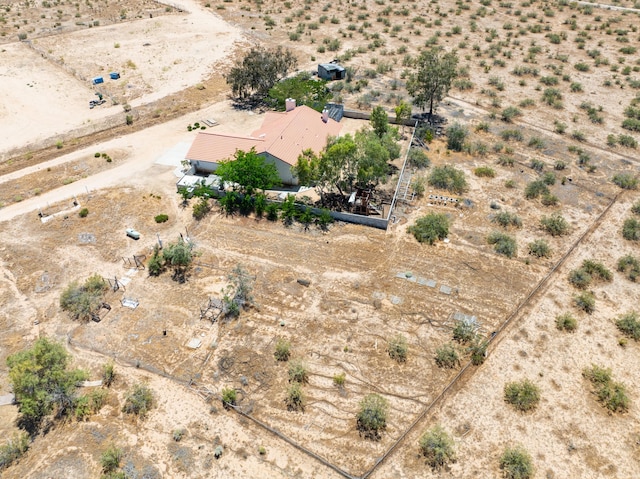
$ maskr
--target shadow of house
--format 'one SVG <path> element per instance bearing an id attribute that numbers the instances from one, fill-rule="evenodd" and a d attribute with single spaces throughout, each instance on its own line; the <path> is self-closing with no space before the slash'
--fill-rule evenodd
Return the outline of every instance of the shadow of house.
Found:
<path id="1" fill-rule="evenodd" d="M 317 153 L 324 149 L 328 136 L 338 136 L 342 126 L 330 117 L 327 109 L 321 114 L 306 106 L 296 107 L 295 100 L 288 99 L 286 112 L 270 112 L 266 113 L 262 126 L 248 136 L 243 136 L 203 131 L 198 133 L 186 156 L 194 170 L 199 173 L 214 173 L 221 162 L 233 158 L 237 150 L 248 151 L 253 148 L 270 163 L 276 166 L 280 179 L 284 185 L 297 185 L 298 181 L 291 171 L 301 153 L 306 149 L 310 149 Z"/>

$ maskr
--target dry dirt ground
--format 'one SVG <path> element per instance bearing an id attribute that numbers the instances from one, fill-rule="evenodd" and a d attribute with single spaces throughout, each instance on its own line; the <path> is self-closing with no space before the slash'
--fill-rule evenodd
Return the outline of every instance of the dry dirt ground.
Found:
<path id="1" fill-rule="evenodd" d="M 138 75 L 131 102 L 205 80 L 212 64 L 230 50 L 210 50 L 195 37 L 208 35 L 208 27 L 223 33 L 230 46 L 241 37 L 270 44 L 287 42 L 307 57 L 300 66 L 310 69 L 322 59 L 317 47 L 336 37 L 342 43 L 327 58 L 363 47 L 350 63 L 369 84 L 343 97 L 354 105 L 380 101 L 391 107 L 402 95 L 402 60 L 439 31 L 441 45 L 458 47 L 473 87 L 453 95 L 443 108 L 446 117 L 469 126 L 473 154 L 447 152 L 444 141 L 433 142 L 429 155 L 433 165 L 457 164 L 470 182 L 466 207 L 430 205 L 428 195 L 446 193 L 426 188 L 425 197 L 397 207 L 398 222 L 386 232 L 349 225 L 335 224 L 327 234 L 216 212 L 197 223 L 175 194 L 173 168 L 152 163 L 164 151 L 191 138 L 184 126 L 204 118 L 225 118 L 227 131 L 248 132 L 260 118 L 221 105 L 68 155 L 0 180 L 0 200 L 14 204 L 0 211 L 0 304 L 0 393 L 10 392 L 4 359 L 44 334 L 66 342 L 77 363 L 97 376 L 106 358 L 115 358 L 119 375 L 106 407 L 87 422 L 62 424 L 34 441 L 29 452 L 2 477 L 98 477 L 100 454 L 112 443 L 123 447 L 130 477 L 230 477 L 338 477 L 338 473 L 239 414 L 223 409 L 217 396 L 224 386 L 239 389 L 239 409 L 355 477 L 367 473 L 387 450 L 401 440 L 370 477 L 499 477 L 498 458 L 505 445 L 523 444 L 531 454 L 539 477 L 640 477 L 638 344 L 632 341 L 623 349 L 612 319 L 638 305 L 638 287 L 616 272 L 612 283 L 596 285 L 596 311 L 590 316 L 574 311 L 567 273 L 589 257 L 613 269 L 622 253 L 640 255 L 638 244 L 622 240 L 619 229 L 638 193 L 621 191 L 609 181 L 615 172 L 638 173 L 633 150 L 605 147 L 608 133 L 621 134 L 622 111 L 636 93 L 628 79 L 637 79 L 637 54 L 617 54 L 620 46 L 637 44 L 636 15 L 602 10 L 585 11 L 541 3 L 487 5 L 365 2 L 331 6 L 319 3 L 202 2 L 181 13 L 160 8 L 151 20 L 142 6 L 127 9 L 145 18 L 119 24 L 113 13 L 102 17 L 99 27 L 35 39 L 51 56 L 47 61 L 15 42 L 3 46 L 17 72 L 21 65 L 52 72 L 48 86 L 67 82 L 70 96 L 51 106 L 52 125 L 64 132 L 86 122 L 84 106 L 94 91 L 77 78 L 90 78 L 102 63 L 106 72 L 131 60 L 137 68 L 122 68 L 126 75 Z M 453 312 L 477 315 L 488 338 L 510 317 L 511 323 L 494 338 L 485 365 L 469 368 L 439 403 L 429 406 L 459 373 L 435 366 L 435 349 L 451 339 Z M 69 282 L 94 274 L 126 280 L 125 288 L 106 296 L 113 309 L 99 323 L 75 324 L 58 308 L 60 294 Z M 175 284 L 167 273 L 157 279 L 126 265 L 123 258 L 150 254 L 158 233 L 165 243 L 188 233 L 200 254 L 186 284 Z M 220 297 L 231 269 L 240 263 L 255 277 L 255 306 L 231 323 L 200 320 L 200 309 L 210 297 Z M 632 408 L 624 415 L 607 415 L 595 400 L 580 370 L 593 362 L 604 365 L 627 386 Z M 305 412 L 286 411 L 287 365 L 274 361 L 273 348 L 278 337 L 290 339 L 294 358 L 306 362 L 310 373 Z M 438 422 L 455 438 L 459 461 L 441 473 L 432 472 L 418 454 L 417 437 Z M 390 401 L 389 426 L 378 443 L 366 440 L 356 433 L 355 416 L 360 399 L 369 392 L 378 392 Z M 487 243 L 496 206 L 519 214 L 524 227 L 510 231 L 520 247 L 514 260 L 497 255 Z M 421 215 L 433 210 L 447 213 L 453 222 L 449 242 L 432 247 L 418 244 L 405 230 Z M 530 378 L 542 388 L 542 402 L 534 413 L 517 414 L 501 399 L 505 381 Z M 137 380 L 149 383 L 158 403 L 145 421 L 133 422 L 120 413 L 124 391 Z M 539 176 L 530 166 L 535 158 L 558 177 L 551 189 L 561 202 L 553 208 L 523 198 L 524 185 Z M 161 61 L 153 47 L 171 39 L 157 36 L 157 21 L 180 34 L 196 18 L 206 21 L 180 40 L 180 49 L 195 48 L 178 63 Z M 540 76 L 557 76 L 565 108 L 554 110 L 542 103 L 538 77 L 528 76 L 523 84 L 510 71 L 522 64 L 536 65 Z M 558 211 L 572 224 L 569 236 L 551 238 L 540 229 L 539 219 Z M 388 339 L 399 332 L 409 339 L 409 357 L 404 365 L 392 361 L 385 350 Z M 529 97 L 535 100 L 513 126 L 498 120 L 501 109 Z M 578 331 L 570 334 L 555 330 L 555 316 L 569 309 L 579 316 Z M 0 142 L 11 147 L 52 135 L 21 128 Z M 545 237 L 554 251 L 548 260 L 527 255 L 527 243 Z M 604 126 L 591 123 L 579 106 L 586 99 L 603 106 Z M 38 203 L 69 212 L 43 225 L 35 213 Z M 15 407 L 0 407 L 2 436 L 15 431 Z M 555 119 L 585 133 L 586 143 L 553 132 Z M 42 102 L 29 95 L 33 84 L 20 97 L 32 125 Z M 73 38 L 97 42 L 103 63 L 75 45 Z M 580 147 L 597 169 L 588 174 L 567 147 Z M 68 199 L 74 194 L 91 213 L 80 219 Z M 500 133 L 508 128 L 521 130 L 523 141 L 503 141 Z M 489 165 L 496 171 L 496 178 L 476 178 L 473 168 Z M 133 225 L 144 235 L 138 243 L 124 237 L 123 230 Z M 545 34 L 565 31 L 569 37 L 557 47 Z M 186 438 L 176 443 L 170 437 L 175 429 L 187 428 Z M 215 11 L 234 23 L 209 25 Z M 140 301 L 135 311 L 119 305 L 124 297 Z M 345 372 L 345 388 L 334 387 L 332 376 Z M 497 166 L 499 156 L 513 157 L 514 167 Z M 159 213 L 169 214 L 169 222 L 157 226 L 153 219 Z M 574 63 L 588 61 L 591 72 L 577 72 Z M 93 152 L 108 152 L 114 162 L 94 158 Z M 570 83 L 580 81 L 584 92 L 570 93 Z M 586 51 L 600 49 L 600 67 Z M 219 461 L 212 457 L 217 444 L 226 450 Z M 195 337 L 203 343 L 194 351 L 185 346 Z M 567 162 L 565 171 L 552 170 L 557 160 Z M 384 61 L 393 67 L 385 73 L 375 73 Z M 543 27 L 539 33 L 525 30 L 536 23 Z M 169 75 L 178 68 L 194 76 Z M 440 292 L 441 285 L 453 288 L 451 296 Z M 505 41 L 496 55 L 489 47 Z M 302 41 L 289 36 L 300 28 Z M 436 289 L 420 282 L 435 279 Z M 62 124 L 72 115 L 80 123 Z M 64 55 L 64 68 L 54 61 Z"/>

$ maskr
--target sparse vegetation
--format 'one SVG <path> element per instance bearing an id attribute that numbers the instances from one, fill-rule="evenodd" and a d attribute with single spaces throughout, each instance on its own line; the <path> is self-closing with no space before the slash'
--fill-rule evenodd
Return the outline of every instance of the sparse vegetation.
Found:
<path id="1" fill-rule="evenodd" d="M 620 258 L 617 263 L 617 270 L 626 274 L 627 278 L 633 282 L 637 282 L 640 277 L 640 260 L 632 255 L 628 254 Z"/>
<path id="2" fill-rule="evenodd" d="M 517 244 L 515 238 L 501 232 L 491 232 L 487 238 L 488 243 L 494 246 L 494 251 L 499 254 L 503 255 L 509 258 L 513 258 L 517 253 Z"/>
<path id="3" fill-rule="evenodd" d="M 577 328 L 577 321 L 572 314 L 567 312 L 557 316 L 555 321 L 557 329 L 561 331 L 574 332 Z"/>
<path id="4" fill-rule="evenodd" d="M 422 435 L 419 441 L 420 450 L 426 461 L 433 469 L 439 469 L 452 462 L 455 462 L 456 458 L 453 439 L 440 425 L 436 425 Z"/>
<path id="5" fill-rule="evenodd" d="M 583 376 L 591 382 L 594 393 L 601 404 L 612 413 L 627 411 L 630 405 L 630 401 L 628 397 L 625 385 L 619 382 L 614 382 L 612 378 L 611 370 L 592 364 L 592 366 L 583 370 Z"/>
<path id="6" fill-rule="evenodd" d="M 503 211 L 496 214 L 492 220 L 494 222 L 505 228 L 507 228 L 511 226 L 517 228 L 522 228 L 522 221 L 519 216 L 513 213 L 507 211 Z"/>
<path id="7" fill-rule="evenodd" d="M 595 296 L 591 291 L 586 291 L 574 297 L 574 302 L 577 307 L 582 310 L 588 314 L 592 314 L 595 309 Z"/>
<path id="8" fill-rule="evenodd" d="M 635 340 L 636 341 L 640 341 L 640 320 L 637 312 L 631 311 L 620 316 L 616 321 L 616 325 L 621 332 L 625 335 Z"/>
<path id="9" fill-rule="evenodd" d="M 283 338 L 278 338 L 276 342 L 275 350 L 274 355 L 277 361 L 288 361 L 291 355 L 291 344 L 287 339 Z"/>
<path id="10" fill-rule="evenodd" d="M 442 368 L 448 368 L 450 369 L 458 366 L 460 361 L 458 354 L 452 343 L 447 343 L 436 349 L 436 355 L 435 360 L 437 365 Z"/>
<path id="11" fill-rule="evenodd" d="M 638 180 L 633 174 L 627 173 L 620 173 L 615 175 L 614 175 L 612 179 L 613 183 L 623 189 L 633 190 L 637 189 L 638 185 Z"/>
<path id="12" fill-rule="evenodd" d="M 528 244 L 529 254 L 538 257 L 542 257 L 547 258 L 551 256 L 551 248 L 545 240 L 541 239 L 538 239 Z"/>
<path id="13" fill-rule="evenodd" d="M 0 448 L 0 471 L 9 467 L 14 462 L 17 460 L 28 450 L 30 443 L 29 435 L 26 433 L 18 433 L 20 434 L 15 434 L 4 444 Z"/>
<path id="14" fill-rule="evenodd" d="M 308 370 L 306 365 L 300 360 L 294 360 L 289 363 L 288 372 L 290 382 L 297 382 L 301 384 L 306 384 L 308 381 Z"/>
<path id="15" fill-rule="evenodd" d="M 555 213 L 549 216 L 543 216 L 540 221 L 542 228 L 548 233 L 553 236 L 560 236 L 568 234 L 570 231 L 570 227 L 568 223 L 560 213 Z"/>
<path id="16" fill-rule="evenodd" d="M 84 284 L 80 285 L 76 282 L 72 282 L 63 292 L 60 299 L 60 305 L 62 309 L 68 312 L 73 319 L 83 321 L 87 321 L 91 319 L 100 308 L 102 304 L 104 295 L 108 287 L 106 283 L 101 276 L 94 274 L 86 280 Z"/>
<path id="17" fill-rule="evenodd" d="M 419 242 L 433 245 L 436 241 L 445 239 L 449 233 L 449 220 L 446 215 L 437 213 L 430 213 L 425 216 L 418 219 L 415 224 L 408 228 L 407 231 L 412 234 Z"/>
<path id="18" fill-rule="evenodd" d="M 474 169 L 474 174 L 479 177 L 482 177 L 493 178 L 496 176 L 496 172 L 492 168 L 485 166 L 481 166 L 483 167 L 478 167 Z"/>
<path id="19" fill-rule="evenodd" d="M 397 334 L 388 341 L 387 350 L 390 357 L 400 363 L 405 362 L 407 358 L 408 350 L 408 346 L 406 338 L 402 334 Z"/>
<path id="20" fill-rule="evenodd" d="M 168 215 L 164 214 L 159 214 L 154 217 L 155 222 L 158 223 L 163 223 L 167 221 L 168 221 L 169 218 Z"/>
<path id="21" fill-rule="evenodd" d="M 531 457 L 527 451 L 519 445 L 515 447 L 507 447 L 504 451 L 500 458 L 500 466 L 506 479 L 528 479 L 533 478 L 535 470 Z"/>
<path id="22" fill-rule="evenodd" d="M 289 386 L 287 390 L 287 395 L 285 399 L 285 403 L 289 411 L 303 411 L 306 403 L 306 398 L 302 386 L 299 382 L 292 382 Z"/>
<path id="23" fill-rule="evenodd" d="M 358 429 L 363 436 L 369 439 L 376 440 L 380 438 L 380 433 L 386 428 L 389 405 L 387 400 L 379 394 L 372 393 L 364 397 L 360 404 L 360 408 L 356 416 Z"/>
<path id="24" fill-rule="evenodd" d="M 640 221 L 635 218 L 629 218 L 624 221 L 622 231 L 622 235 L 624 239 L 631 241 L 640 241 Z"/>
<path id="25" fill-rule="evenodd" d="M 125 400 L 122 409 L 123 413 L 134 415 L 142 419 L 144 419 L 152 407 L 154 400 L 152 391 L 148 386 L 138 383 L 128 390 L 125 396 Z"/>
<path id="26" fill-rule="evenodd" d="M 228 388 L 226 387 L 222 389 L 221 394 L 222 401 L 224 408 L 228 408 L 236 405 L 237 397 L 237 392 L 235 388 Z"/>
<path id="27" fill-rule="evenodd" d="M 457 151 L 462 151 L 467 137 L 469 133 L 467 129 L 463 126 L 458 123 L 453 123 L 447 130 L 447 146 L 450 150 Z"/>
<path id="28" fill-rule="evenodd" d="M 526 379 L 521 381 L 507 383 L 504 388 L 504 397 L 505 401 L 513 406 L 517 410 L 525 412 L 535 409 L 540 401 L 540 392 L 539 387 L 529 380 Z"/>
<path id="29" fill-rule="evenodd" d="M 443 189 L 455 194 L 462 194 L 467 190 L 468 186 L 463 172 L 450 165 L 446 165 L 441 167 L 434 167 L 428 178 L 429 185 L 438 188 Z"/>

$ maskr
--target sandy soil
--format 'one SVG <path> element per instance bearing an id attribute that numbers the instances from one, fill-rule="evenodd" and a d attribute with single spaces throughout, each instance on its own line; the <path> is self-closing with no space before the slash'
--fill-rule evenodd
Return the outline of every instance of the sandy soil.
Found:
<path id="1" fill-rule="evenodd" d="M 32 144 L 35 150 L 41 141 L 81 127 L 109 120 L 120 122 L 124 116 L 122 104 L 129 104 L 134 107 L 157 100 L 208 78 L 241 39 L 240 31 L 222 20 L 209 9 L 204 9 L 194 2 L 188 0 L 182 3 L 189 12 L 139 20 L 132 22 L 91 28 L 64 35 L 55 35 L 32 40 L 33 50 L 25 43 L 12 43 L 4 45 L 0 56 L 8 67 L 0 73 L 0 155 L 25 144 Z M 102 92 L 108 103 L 89 110 L 89 100 L 97 99 L 96 92 Z M 90 79 L 96 76 L 104 76 L 105 83 L 93 86 Z M 121 75 L 120 80 L 109 80 L 108 73 L 117 70 Z M 92 44 L 90 53 L 85 47 L 88 43 Z"/>

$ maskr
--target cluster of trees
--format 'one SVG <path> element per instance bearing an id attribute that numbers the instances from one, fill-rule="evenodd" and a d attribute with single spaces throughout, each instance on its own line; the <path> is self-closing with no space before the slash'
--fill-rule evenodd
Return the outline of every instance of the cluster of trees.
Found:
<path id="1" fill-rule="evenodd" d="M 286 99 L 291 98 L 296 99 L 296 105 L 305 105 L 317 111 L 322 111 L 326 104 L 331 98 L 332 94 L 327 87 L 327 81 L 320 79 L 313 79 L 308 72 L 302 72 L 293 77 L 282 80 L 275 84 L 268 92 L 267 103 L 276 110 L 285 111 Z"/>
<path id="2" fill-rule="evenodd" d="M 298 159 L 297 163 L 292 169 L 301 184 L 315 186 L 322 198 L 327 191 L 334 189 L 343 195 L 351 192 L 358 188 L 369 188 L 385 182 L 390 170 L 389 162 L 399 157 L 400 153 L 400 147 L 396 139 L 398 135 L 398 129 L 389 126 L 386 112 L 380 107 L 375 107 L 371 118 L 373 129 L 361 129 L 353 135 L 349 134 L 339 137 L 333 137 L 329 138 L 326 146 L 319 156 L 310 150 L 305 150 Z"/>
<path id="3" fill-rule="evenodd" d="M 291 51 L 280 46 L 273 49 L 267 49 L 260 47 L 254 47 L 240 60 L 233 66 L 225 76 L 226 81 L 231 87 L 232 93 L 237 100 L 262 102 L 277 82 L 283 79 L 293 70 L 297 67 L 297 59 Z"/>

